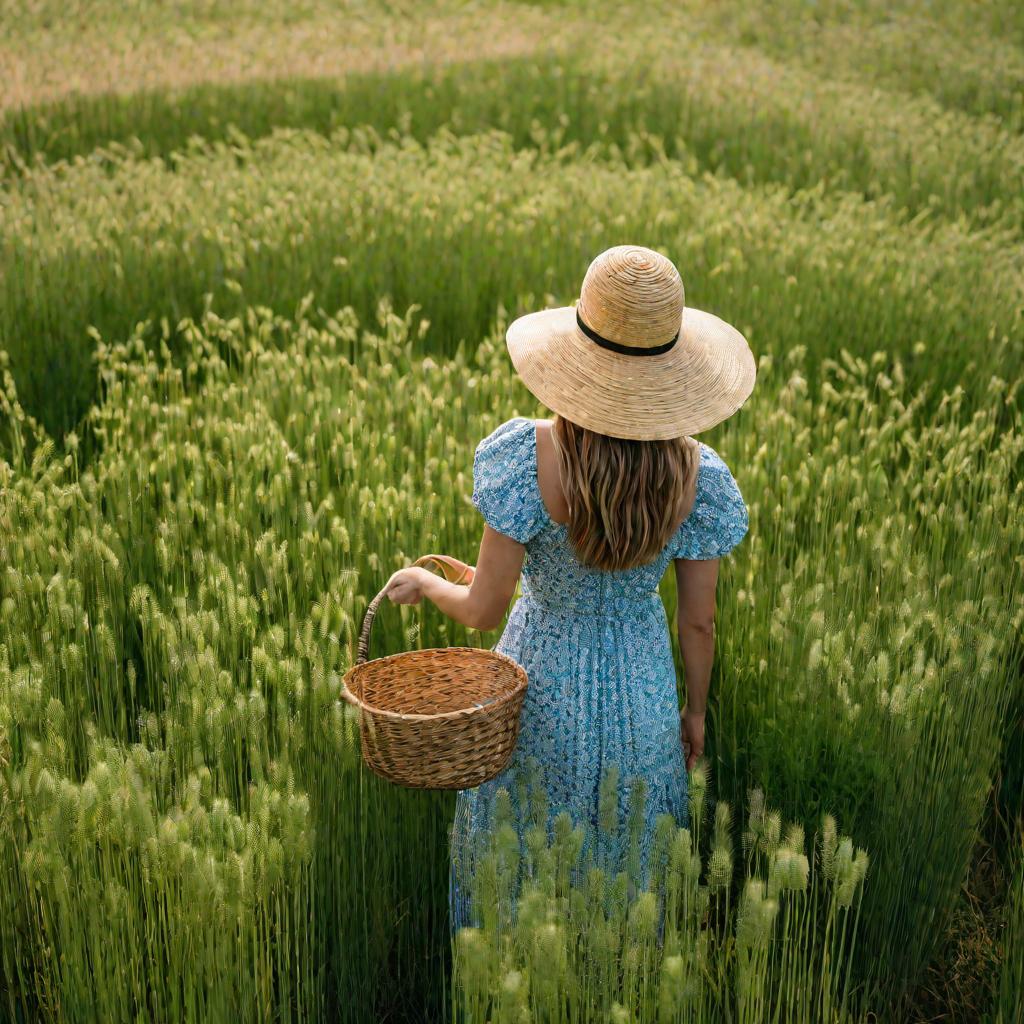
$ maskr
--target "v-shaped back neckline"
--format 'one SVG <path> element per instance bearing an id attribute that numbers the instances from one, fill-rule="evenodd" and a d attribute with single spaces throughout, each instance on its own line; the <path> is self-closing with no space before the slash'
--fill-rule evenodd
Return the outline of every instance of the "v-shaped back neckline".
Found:
<path id="1" fill-rule="evenodd" d="M 532 456 L 531 479 L 541 511 L 547 526 L 566 531 L 570 523 L 562 523 L 553 518 L 546 504 L 539 482 L 538 435 L 539 421 L 532 419 L 532 439 L 531 448 Z M 666 543 L 666 548 L 673 537 L 690 519 L 695 509 L 701 484 L 701 457 L 704 447 L 703 442 L 697 440 L 698 446 L 696 464 L 697 470 L 694 486 L 694 499 L 689 511 L 682 521 L 675 527 L 669 539 Z"/>

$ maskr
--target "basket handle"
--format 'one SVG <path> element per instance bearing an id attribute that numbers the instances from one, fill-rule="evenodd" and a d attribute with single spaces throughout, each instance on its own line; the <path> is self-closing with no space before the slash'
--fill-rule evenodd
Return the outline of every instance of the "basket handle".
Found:
<path id="1" fill-rule="evenodd" d="M 422 566 L 433 562 L 448 582 L 466 584 L 471 584 L 475 574 L 475 569 L 462 561 L 447 555 L 429 554 L 416 559 L 413 566 Z M 370 633 L 377 609 L 386 592 L 386 586 L 371 600 L 366 611 L 358 640 L 356 664 L 360 664 L 368 660 Z"/>

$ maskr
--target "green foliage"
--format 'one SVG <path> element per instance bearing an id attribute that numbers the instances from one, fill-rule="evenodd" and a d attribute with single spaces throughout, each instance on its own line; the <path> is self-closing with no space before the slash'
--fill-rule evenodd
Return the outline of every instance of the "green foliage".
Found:
<path id="1" fill-rule="evenodd" d="M 688 301 L 739 324 L 757 353 L 759 382 L 750 403 L 707 439 L 735 468 L 751 513 L 750 537 L 722 567 L 706 761 L 690 775 L 691 818 L 640 836 L 641 787 L 620 807 L 606 779 L 593 865 L 571 819 L 552 816 L 538 779 L 522 780 L 530 821 L 521 845 L 505 802 L 479 880 L 485 928 L 459 937 L 456 1002 L 478 1020 L 829 1020 L 899 1014 L 944 941 L 991 796 L 1014 812 L 1024 774 L 1022 666 L 1024 279 L 1023 8 L 1006 2 L 691 3 L 381 4 L 373 0 L 0 3 L 5 89 L 0 108 L 0 1018 L 18 1020 L 439 1020 L 448 1016 L 445 901 L 451 795 L 396 790 L 361 767 L 356 716 L 338 697 L 365 602 L 393 570 L 438 549 L 472 561 L 481 523 L 470 502 L 472 444 L 509 415 L 543 413 L 510 373 L 501 333 L 516 311 L 573 300 L 586 264 L 603 246 L 634 240 L 666 251 L 681 267 Z M 494 643 L 425 608 L 384 608 L 374 648 Z M 1008 892 L 991 1020 L 1012 1021 L 1020 1009 L 1021 872 Z M 656 869 L 641 877 L 646 837 Z"/>
<path id="2" fill-rule="evenodd" d="M 1000 946 L 1001 965 L 997 981 L 992 1009 L 988 1019 L 993 1024 L 1009 1024 L 1019 1017 L 1024 986 L 1024 821 L 1018 821 L 1015 842 L 1013 876 L 1010 884 L 1005 911 Z"/>
<path id="3" fill-rule="evenodd" d="M 308 907 L 293 945 L 274 951 L 273 976 L 298 1015 L 335 1005 L 340 992 L 359 991 L 345 1006 L 356 1020 L 388 996 L 388 958 L 423 964 L 412 952 L 444 927 L 445 797 L 389 788 L 361 768 L 353 725 L 338 699 L 340 678 L 352 656 L 361 604 L 391 572 L 427 550 L 446 550 L 472 560 L 479 518 L 469 502 L 472 443 L 505 416 L 537 408 L 506 368 L 500 326 L 473 351 L 442 361 L 419 354 L 415 310 L 400 318 L 383 304 L 375 331 L 361 329 L 353 312 L 314 313 L 307 302 L 295 321 L 262 310 L 180 323 L 154 351 L 136 338 L 97 349 L 104 397 L 85 424 L 94 457 L 85 465 L 41 436 L 0 475 L 0 704 L 7 722 L 4 872 L 14 913 L 5 919 L 4 976 L 14 981 L 30 966 L 46 985 L 8 988 L 42 1012 L 80 996 L 83 979 L 47 955 L 49 929 L 60 926 L 66 948 L 88 947 L 93 893 L 122 885 L 138 928 L 149 916 L 159 878 L 143 870 L 143 850 L 193 815 L 227 814 L 237 838 L 226 847 L 199 825 L 181 837 L 213 887 L 236 853 L 262 863 L 261 833 L 281 843 L 271 889 L 255 888 L 237 948 L 287 908 Z M 837 813 L 872 853 L 874 881 L 866 893 L 851 976 L 890 992 L 925 966 L 963 877 L 999 749 L 1014 636 L 1020 627 L 1019 565 L 997 553 L 1020 548 L 1020 430 L 998 432 L 999 407 L 967 414 L 961 392 L 950 394 L 932 414 L 891 357 L 825 359 L 820 399 L 807 394 L 803 350 L 782 359 L 761 358 L 759 390 L 713 442 L 731 463 L 744 465 L 751 540 L 723 569 L 718 676 L 712 688 L 710 736 L 721 797 L 736 806 L 750 779 L 770 779 L 778 801 L 812 830 L 823 812 Z M 702 826 L 710 799 L 705 769 L 692 775 L 693 842 L 661 836 L 679 878 L 694 880 L 700 843 L 708 842 L 705 885 L 731 910 L 735 872 L 782 844 L 747 902 L 759 906 L 803 877 L 799 833 L 762 808 L 749 819 L 740 850 L 724 802 Z M 431 608 L 397 608 L 382 616 L 378 653 L 402 648 L 414 623 L 424 644 L 481 643 Z M 864 867 L 850 847 L 829 839 L 824 873 L 845 907 Z M 123 1005 L 122 985 L 164 992 L 166 962 L 154 953 L 130 979 L 108 978 L 105 1007 Z M 108 804 L 92 794 L 98 768 L 114 779 L 132 756 L 159 764 Z M 241 960 L 207 979 L 224 1000 L 243 999 L 247 971 L 272 969 Z M 570 830 L 550 853 L 543 842 L 529 853 L 563 880 L 576 845 Z M 109 837 L 81 824 L 84 806 L 119 816 L 116 858 L 105 853 Z M 672 882 L 666 892 L 684 917 L 699 910 L 700 892 Z M 628 836 L 640 793 L 619 822 L 608 799 L 602 825 Z M 871 502 L 868 481 L 882 472 L 889 484 L 884 516 Z M 77 829 L 84 847 L 69 863 L 59 839 Z M 527 801 L 538 824 L 549 813 L 541 793 Z M 299 799 L 293 826 L 273 820 Z M 873 975 L 880 954 L 900 972 Z M 628 923 L 628 884 L 615 903 Z M 170 994 L 149 996 L 170 1012 Z"/>
<path id="4" fill-rule="evenodd" d="M 499 892 L 479 887 L 475 905 L 482 909 L 482 923 L 461 928 L 455 935 L 454 972 L 457 1006 L 467 1024 L 492 1020 L 701 1022 L 727 1020 L 850 1021 L 863 1018 L 848 984 L 868 857 L 846 837 L 837 837 L 830 817 L 808 857 L 802 827 L 791 825 L 785 839 L 766 837 L 747 864 L 738 902 L 732 895 L 732 870 L 716 875 L 716 857 L 731 846 L 731 813 L 726 803 L 718 802 L 710 851 L 699 849 L 699 803 L 690 802 L 691 828 L 682 827 L 669 813 L 659 816 L 655 837 L 645 844 L 646 872 L 634 873 L 630 854 L 599 866 L 592 847 L 578 842 L 569 853 L 570 872 L 556 871 L 559 826 L 547 844 L 553 854 L 510 876 Z M 492 864 L 501 841 L 494 831 L 487 836 L 481 862 Z M 607 766 L 601 790 L 614 793 L 619 787 L 617 764 Z M 765 802 L 760 789 L 750 793 L 751 828 Z M 583 837 L 585 824 L 566 821 L 561 828 Z M 642 809 L 644 797 L 630 797 Z"/>
<path id="5" fill-rule="evenodd" d="M 290 316 L 309 291 L 325 310 L 351 303 L 364 320 L 372 317 L 383 294 L 400 309 L 417 303 L 433 326 L 422 350 L 450 356 L 460 343 L 474 346 L 491 327 L 496 309 L 525 307 L 548 294 L 569 303 L 593 253 L 624 237 L 642 237 L 672 255 L 684 273 L 688 301 L 742 325 L 758 355 L 807 348 L 810 380 L 821 359 L 844 348 L 861 357 L 883 347 L 897 354 L 913 385 L 964 386 L 969 401 L 983 400 L 992 375 L 1014 381 L 1024 362 L 1020 255 L 998 232 L 987 238 L 957 225 L 925 218 L 912 228 L 902 224 L 891 198 L 867 203 L 852 195 L 833 197 L 816 187 L 792 196 L 784 187 L 746 188 L 725 178 L 691 176 L 678 161 L 631 170 L 625 158 L 585 159 L 550 136 L 544 152 L 516 150 L 509 135 L 497 132 L 465 138 L 443 133 L 424 146 L 408 138 L 387 144 L 370 131 L 342 131 L 335 137 L 283 132 L 265 140 L 195 145 L 169 163 L 124 155 L 35 171 L 8 196 L 0 234 L 0 264 L 12 269 L 0 279 L 0 337 L 25 406 L 53 431 L 73 427 L 95 390 L 94 336 L 124 338 L 144 316 L 150 319 L 149 344 L 177 344 L 177 334 L 160 328 L 162 321 L 201 316 L 209 297 L 226 318 L 256 304 Z"/>

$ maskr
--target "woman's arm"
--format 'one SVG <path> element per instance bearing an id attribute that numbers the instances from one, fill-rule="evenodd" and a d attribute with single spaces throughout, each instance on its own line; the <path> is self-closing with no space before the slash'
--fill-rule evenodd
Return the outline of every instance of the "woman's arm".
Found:
<path id="1" fill-rule="evenodd" d="M 709 685 L 714 655 L 714 622 L 719 558 L 703 560 L 675 559 L 678 601 L 677 620 L 680 648 L 685 670 L 687 699 L 682 721 L 682 740 L 687 748 L 686 769 L 691 769 L 704 750 L 704 723 Z"/>
<path id="2" fill-rule="evenodd" d="M 412 567 L 400 570 L 393 574 L 386 587 L 386 594 L 394 603 L 415 604 L 426 596 L 444 613 L 467 627 L 485 631 L 496 629 L 500 625 L 513 595 L 521 572 L 525 554 L 525 546 L 485 525 L 473 579 L 469 586 L 451 583 L 423 567 Z"/>

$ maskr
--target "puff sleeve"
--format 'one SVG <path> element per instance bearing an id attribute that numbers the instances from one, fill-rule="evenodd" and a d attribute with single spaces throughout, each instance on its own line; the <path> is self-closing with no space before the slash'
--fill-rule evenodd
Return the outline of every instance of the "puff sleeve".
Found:
<path id="1" fill-rule="evenodd" d="M 713 448 L 701 443 L 700 468 L 697 483 L 697 492 L 692 510 L 675 535 L 672 557 L 697 560 L 710 560 L 727 554 L 743 539 L 749 528 L 748 510 L 738 485 L 729 468 Z"/>
<path id="2" fill-rule="evenodd" d="M 536 437 L 534 421 L 523 417 L 516 417 L 503 423 L 477 445 L 474 456 L 472 502 L 492 528 L 524 545 L 537 534 L 543 525 L 541 499 L 536 480 Z"/>

